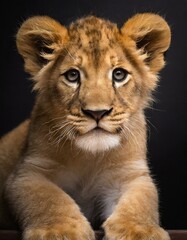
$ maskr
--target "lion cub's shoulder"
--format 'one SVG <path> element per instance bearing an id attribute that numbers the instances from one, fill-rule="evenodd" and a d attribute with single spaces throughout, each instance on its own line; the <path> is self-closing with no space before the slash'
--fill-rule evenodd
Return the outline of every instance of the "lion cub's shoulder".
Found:
<path id="1" fill-rule="evenodd" d="M 5 175 L 5 171 L 10 172 L 22 154 L 24 149 L 26 145 L 29 128 L 30 122 L 30 120 L 28 119 L 23 122 L 18 126 L 9 132 L 4 136 L 0 139 L 0 161 L 1 169 L 3 169 L 3 171 L 0 175 L 1 176 Z"/>

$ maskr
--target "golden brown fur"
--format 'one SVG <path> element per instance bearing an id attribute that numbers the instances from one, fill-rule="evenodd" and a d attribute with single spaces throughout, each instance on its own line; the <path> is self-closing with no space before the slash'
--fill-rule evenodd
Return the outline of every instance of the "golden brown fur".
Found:
<path id="1" fill-rule="evenodd" d="M 78 240 L 95 239 L 92 227 L 96 225 L 96 220 L 102 222 L 106 240 L 168 240 L 169 236 L 159 225 L 158 200 L 157 191 L 150 175 L 146 160 L 146 123 L 144 115 L 144 110 L 152 99 L 151 95 L 157 84 L 158 78 L 158 73 L 164 65 L 164 52 L 168 49 L 170 42 L 170 28 L 163 18 L 155 14 L 147 13 L 136 15 L 129 19 L 121 29 L 111 22 L 92 16 L 79 19 L 66 28 L 51 18 L 44 16 L 31 17 L 22 24 L 17 35 L 17 47 L 25 62 L 25 70 L 30 73 L 35 83 L 34 88 L 38 93 L 30 121 L 15 129 L 1 140 L 0 153 L 1 168 L 4 174 L 1 185 L 6 181 L 4 196 L 12 211 L 14 217 L 23 231 L 23 240 L 55 239 Z"/>

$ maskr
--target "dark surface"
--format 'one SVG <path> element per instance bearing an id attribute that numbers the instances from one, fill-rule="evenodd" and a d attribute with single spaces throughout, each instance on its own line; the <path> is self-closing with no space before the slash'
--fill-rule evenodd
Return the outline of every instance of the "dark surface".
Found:
<path id="1" fill-rule="evenodd" d="M 167 65 L 161 73 L 161 77 L 159 86 L 155 94 L 157 100 L 153 105 L 153 110 L 147 110 L 146 112 L 148 119 L 149 132 L 148 141 L 148 156 L 151 171 L 159 190 L 160 202 L 161 224 L 168 229 L 187 229 L 187 161 L 186 157 L 187 135 L 187 74 L 186 68 L 187 44 L 186 24 L 187 22 L 187 0 L 164 0 L 160 1 L 156 0 L 109 0 L 55 0 L 51 1 L 47 0 L 10 1 L 2 1 L 1 15 L 5 16 L 2 23 L 0 43 L 1 49 L 1 69 L 0 92 L 0 136 L 14 127 L 30 115 L 34 100 L 34 93 L 31 93 L 32 83 L 28 80 L 29 76 L 23 71 L 23 61 L 17 52 L 14 37 L 20 24 L 28 17 L 34 15 L 48 15 L 58 20 L 65 25 L 78 17 L 92 13 L 109 19 L 117 23 L 121 26 L 129 17 L 138 12 L 144 12 L 149 11 L 163 15 L 170 25 L 172 30 L 172 41 L 170 49 L 166 55 Z"/>
<path id="2" fill-rule="evenodd" d="M 20 240 L 21 238 L 21 234 L 15 231 L 7 231 L 7 230 L 5 231 L 1 230 L 0 233 L 0 239 L 3 240 Z M 168 230 L 169 234 L 170 234 L 171 240 L 186 240 L 187 238 L 187 230 Z M 102 239 L 104 235 L 103 232 L 97 231 L 96 234 L 96 240 L 100 240 Z"/>

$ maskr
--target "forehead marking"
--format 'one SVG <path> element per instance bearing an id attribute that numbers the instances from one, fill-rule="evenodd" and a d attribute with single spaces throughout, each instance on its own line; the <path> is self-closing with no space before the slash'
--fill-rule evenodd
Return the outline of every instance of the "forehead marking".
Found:
<path id="1" fill-rule="evenodd" d="M 95 17 L 87 17 L 87 18 L 79 20 L 70 26 L 70 30 L 69 33 L 71 33 L 72 39 L 80 45 L 81 43 L 82 49 L 83 51 L 90 56 L 91 59 L 94 66 L 97 68 L 99 67 L 101 59 L 104 53 L 115 44 L 115 39 L 116 25 L 107 21 L 99 19 Z"/>

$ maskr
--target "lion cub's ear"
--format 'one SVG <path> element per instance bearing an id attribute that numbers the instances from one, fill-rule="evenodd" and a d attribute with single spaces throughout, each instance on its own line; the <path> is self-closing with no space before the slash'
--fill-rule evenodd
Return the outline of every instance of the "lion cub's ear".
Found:
<path id="1" fill-rule="evenodd" d="M 56 21 L 49 17 L 45 16 L 36 16 L 30 18 L 23 23 L 20 28 L 16 36 L 16 40 L 18 50 L 24 59 L 25 63 L 25 70 L 33 76 L 50 60 L 54 58 L 54 53 L 66 43 L 68 36 L 66 28 Z"/>
<path id="2" fill-rule="evenodd" d="M 127 44 L 129 43 L 132 44 L 133 42 L 137 49 L 142 49 L 142 53 L 146 53 L 147 55 L 146 62 L 150 68 L 153 73 L 157 73 L 164 65 L 164 54 L 169 47 L 171 39 L 171 35 L 170 28 L 165 20 L 160 16 L 156 14 L 148 13 L 144 13 L 142 14 L 137 14 L 128 20 L 124 25 L 121 30 L 124 40 Z"/>

